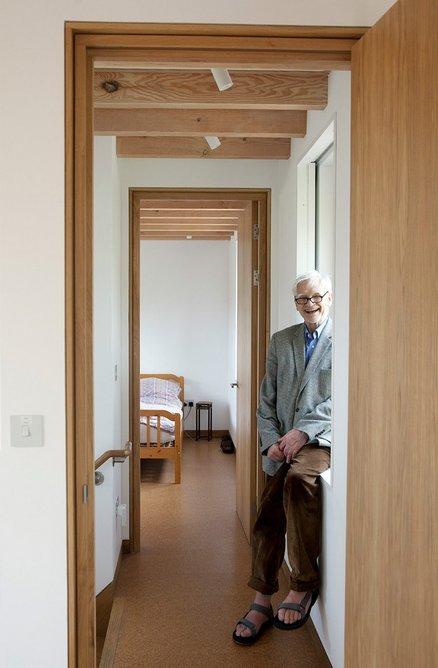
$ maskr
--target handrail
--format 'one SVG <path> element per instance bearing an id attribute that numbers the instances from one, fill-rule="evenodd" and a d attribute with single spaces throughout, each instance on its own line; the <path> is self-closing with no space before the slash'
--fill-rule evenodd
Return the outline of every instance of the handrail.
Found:
<path id="1" fill-rule="evenodd" d="M 117 461 L 119 462 L 124 461 L 127 457 L 131 455 L 132 451 L 132 444 L 129 440 L 125 445 L 124 449 L 109 450 L 105 452 L 99 457 L 95 461 L 95 471 L 103 465 L 107 461 L 113 457 L 113 464 Z"/>

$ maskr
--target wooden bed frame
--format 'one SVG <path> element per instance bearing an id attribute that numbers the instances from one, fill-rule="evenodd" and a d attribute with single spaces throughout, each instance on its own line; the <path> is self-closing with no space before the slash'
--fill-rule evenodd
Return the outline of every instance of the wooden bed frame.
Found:
<path id="1" fill-rule="evenodd" d="M 155 410 L 149 409 L 148 410 L 140 409 L 140 417 L 164 417 L 175 422 L 174 443 L 174 447 L 162 447 L 160 443 L 160 428 L 158 419 L 157 430 L 158 434 L 157 439 L 158 443 L 151 442 L 149 420 L 147 421 L 146 432 L 146 444 L 140 445 L 139 449 L 140 453 L 140 459 L 174 459 L 175 463 L 175 484 L 181 483 L 181 458 L 183 434 L 183 420 L 181 416 L 162 409 Z M 171 374 L 139 374 L 139 380 L 143 378 L 155 378 L 172 381 L 176 383 L 180 386 L 181 390 L 179 397 L 184 408 L 184 377 Z"/>

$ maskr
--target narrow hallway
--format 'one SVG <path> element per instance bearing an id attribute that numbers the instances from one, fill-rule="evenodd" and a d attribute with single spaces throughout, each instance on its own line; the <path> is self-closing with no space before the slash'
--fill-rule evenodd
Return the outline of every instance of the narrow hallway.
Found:
<path id="1" fill-rule="evenodd" d="M 252 648 L 234 645 L 231 636 L 235 623 L 247 610 L 252 599 L 252 591 L 246 585 L 250 564 L 250 549 L 235 511 L 235 456 L 221 453 L 218 439 L 208 442 L 185 439 L 182 461 L 182 485 L 173 485 L 173 465 L 163 460 L 143 463 L 141 493 L 141 553 L 124 557 L 115 595 L 125 601 L 114 664 L 118 668 L 183 666 L 188 667 L 261 667 L 274 665 L 305 668 L 326 668 L 329 664 L 315 643 L 307 626 L 292 632 L 282 632 L 272 627 Z M 274 608 L 287 591 L 283 581 L 281 591 L 274 597 Z"/>

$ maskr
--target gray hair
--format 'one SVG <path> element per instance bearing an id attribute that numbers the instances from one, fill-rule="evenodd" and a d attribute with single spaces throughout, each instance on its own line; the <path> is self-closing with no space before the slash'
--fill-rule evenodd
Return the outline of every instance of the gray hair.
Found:
<path id="1" fill-rule="evenodd" d="M 324 291 L 332 292 L 332 283 L 330 278 L 327 274 L 323 274 L 315 270 L 313 270 L 300 275 L 295 279 L 293 286 L 293 294 L 296 298 L 297 294 L 297 287 L 300 283 L 305 281 L 310 283 L 313 286 L 321 286 L 321 290 Z"/>

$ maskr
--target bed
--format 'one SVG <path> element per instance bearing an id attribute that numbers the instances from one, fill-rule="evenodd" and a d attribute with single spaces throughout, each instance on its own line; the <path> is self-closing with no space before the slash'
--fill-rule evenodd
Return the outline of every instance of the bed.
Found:
<path id="1" fill-rule="evenodd" d="M 140 388 L 140 459 L 173 459 L 175 463 L 175 483 L 179 484 L 181 480 L 181 460 L 183 429 L 184 377 L 171 374 L 139 374 Z"/>

